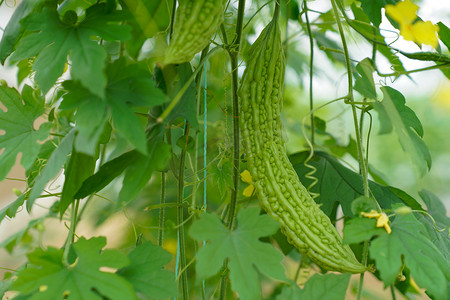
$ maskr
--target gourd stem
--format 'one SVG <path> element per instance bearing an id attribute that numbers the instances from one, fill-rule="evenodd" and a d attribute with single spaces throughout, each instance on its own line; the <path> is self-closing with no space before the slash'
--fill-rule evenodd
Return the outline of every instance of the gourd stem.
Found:
<path id="1" fill-rule="evenodd" d="M 172 37 L 173 30 L 175 17 L 176 5 L 177 0 L 173 0 L 172 7 L 171 17 L 169 29 L 169 39 L 173 38 Z"/>
<path id="2" fill-rule="evenodd" d="M 74 240 L 75 231 L 77 222 L 77 216 L 79 205 L 79 201 L 78 199 L 76 200 L 71 205 L 71 221 L 68 235 L 65 244 L 65 246 L 63 254 L 63 264 L 67 266 L 69 266 L 70 262 L 69 264 L 68 258 L 71 246 L 73 244 Z"/>
<path id="3" fill-rule="evenodd" d="M 310 22 L 309 21 L 308 12 L 307 1 L 303 2 L 304 7 L 304 11 L 307 29 L 308 34 L 310 42 L 310 70 L 309 77 L 310 75 L 309 88 L 309 96 L 310 112 L 311 140 L 311 144 L 314 145 L 315 143 L 315 127 L 313 107 L 313 71 L 314 49 L 314 42 L 311 30 Z"/>
<path id="4" fill-rule="evenodd" d="M 351 105 L 355 131 L 358 157 L 363 183 L 364 196 L 369 197 L 368 178 L 365 159 L 362 148 L 362 141 L 359 128 L 358 119 L 354 102 L 353 91 L 353 79 L 351 65 L 346 41 L 342 25 L 340 19 L 340 15 L 337 8 L 336 0 L 331 0 L 332 6 L 342 43 L 344 53 L 347 72 L 348 80 L 348 98 Z M 360 278 L 359 286 L 357 295 L 357 299 L 360 300 L 362 295 L 363 286 L 364 280 L 364 273 L 361 273 Z M 368 250 L 368 241 L 365 241 L 363 251 L 363 263 L 366 267 L 367 264 Z"/>
<path id="5" fill-rule="evenodd" d="M 279 1 L 282 1 L 280 0 L 275 0 L 275 8 L 273 18 L 274 21 L 277 21 L 280 13 L 280 6 Z"/>
<path id="6" fill-rule="evenodd" d="M 179 258 L 179 265 L 178 269 L 182 273 L 179 275 L 182 297 L 182 299 L 185 300 L 189 298 L 188 287 L 186 264 L 186 248 L 184 232 L 184 208 L 183 204 L 184 194 L 184 175 L 186 152 L 187 144 L 189 136 L 190 130 L 190 123 L 186 120 L 184 132 L 184 136 L 186 143 L 184 147 L 182 148 L 180 156 L 180 160 L 178 178 L 177 205 L 177 221 L 176 225 L 179 244 L 178 242 L 179 250 L 178 248 Z"/>
<path id="7" fill-rule="evenodd" d="M 237 91 L 238 91 L 238 58 L 243 25 L 243 21 L 245 9 L 245 0 L 239 0 L 235 36 L 231 46 L 228 51 L 230 58 L 232 77 L 232 104 L 233 116 L 239 116 L 239 107 Z M 233 188 L 231 192 L 231 196 L 226 223 L 226 226 L 231 230 L 233 226 L 235 215 L 240 174 L 239 165 L 240 153 L 239 118 L 233 118 Z M 223 275 L 221 280 L 219 294 L 220 299 L 225 299 L 226 295 L 227 281 L 227 276 Z M 227 270 L 228 261 L 225 261 L 223 270 Z"/>
<path id="8" fill-rule="evenodd" d="M 161 187 L 160 202 L 161 208 L 160 206 L 159 217 L 158 240 L 158 246 L 162 246 L 163 244 L 164 229 L 165 221 L 165 205 L 166 185 L 166 174 L 165 172 L 161 172 Z"/>
<path id="9" fill-rule="evenodd" d="M 336 0 L 331 0 L 332 5 L 334 13 L 338 27 L 344 53 L 347 72 L 348 82 L 348 95 L 349 103 L 351 104 L 354 124 L 356 139 L 358 158 L 360 167 L 360 171 L 363 179 L 363 184 L 364 196 L 369 197 L 368 179 L 367 174 L 366 164 L 362 148 L 362 141 L 360 133 L 356 108 L 354 104 L 353 89 L 353 79 L 350 59 L 349 56 L 348 49 L 342 25 L 340 20 L 340 16 L 337 7 Z"/>

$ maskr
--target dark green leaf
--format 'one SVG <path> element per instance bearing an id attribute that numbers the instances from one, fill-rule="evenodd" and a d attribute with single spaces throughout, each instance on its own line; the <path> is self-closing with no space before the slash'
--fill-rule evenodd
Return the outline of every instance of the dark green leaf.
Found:
<path id="1" fill-rule="evenodd" d="M 34 185 L 27 200 L 27 210 L 30 211 L 33 205 L 35 200 L 39 197 L 47 182 L 57 175 L 61 168 L 63 166 L 72 150 L 75 134 L 75 130 L 71 130 L 62 140 L 58 147 L 53 151 L 47 163 L 37 177 Z"/>
<path id="2" fill-rule="evenodd" d="M 301 299 L 316 300 L 320 300 L 324 299 L 331 300 L 345 300 L 346 291 L 348 286 L 351 274 L 326 274 L 324 275 L 314 274 L 306 283 L 301 293 Z"/>
<path id="3" fill-rule="evenodd" d="M 381 9 L 385 7 L 388 4 L 394 4 L 399 0 L 360 0 L 362 8 L 369 18 L 373 24 L 378 28 L 381 22 Z"/>
<path id="4" fill-rule="evenodd" d="M 281 280 L 285 280 L 284 270 L 281 264 L 282 256 L 272 245 L 263 243 L 258 240 L 260 237 L 272 235 L 278 230 L 279 224 L 267 215 L 259 215 L 259 208 L 253 207 L 239 211 L 237 218 L 237 228 L 231 231 L 225 226 L 217 215 L 209 214 L 208 213 L 202 214 L 198 221 L 194 222 L 189 232 L 193 238 L 200 241 L 205 240 L 209 242 L 197 252 L 197 260 L 196 264 L 197 280 L 205 279 L 210 277 L 219 272 L 225 258 L 229 258 L 230 279 L 233 289 L 238 292 L 242 299 L 261 299 L 261 294 L 258 277 L 255 267 L 268 276 Z"/>
<path id="5" fill-rule="evenodd" d="M 131 284 L 121 277 L 116 274 L 108 272 L 100 271 L 100 267 L 120 268 L 129 264 L 129 261 L 125 255 L 115 250 L 102 250 L 106 243 L 105 237 L 92 238 L 88 240 L 82 237 L 73 246 L 76 257 L 75 262 L 69 266 L 65 265 L 63 261 L 63 249 L 57 249 L 49 247 L 47 250 L 38 249 L 28 254 L 29 266 L 18 273 L 18 277 L 11 288 L 14 291 L 18 291 L 22 294 L 33 294 L 33 299 L 39 300 L 56 299 L 62 299 L 64 294 L 68 293 L 70 299 L 79 299 L 94 300 L 101 299 L 100 295 L 105 296 L 112 300 L 137 299 L 136 295 Z M 42 289 L 43 286 L 47 288 Z"/>
<path id="6" fill-rule="evenodd" d="M 444 43 L 448 50 L 450 51 L 450 30 L 444 23 L 440 22 L 436 23 L 439 27 L 439 36 L 440 40 Z"/>
<path id="7" fill-rule="evenodd" d="M 20 152 L 22 153 L 21 162 L 22 166 L 26 169 L 30 168 L 39 152 L 39 145 L 36 141 L 41 141 L 47 138 L 51 127 L 51 123 L 43 123 L 37 131 L 34 127 L 34 122 L 38 117 L 44 113 L 44 99 L 36 94 L 34 90 L 29 86 L 25 85 L 22 92 L 22 96 L 13 88 L 0 86 L 0 102 L 6 107 L 7 111 L 0 109 L 0 130 L 4 130 L 5 134 L 0 135 L 0 150 L 5 149 L 0 156 L 0 181 L 5 178 L 16 161 L 16 157 Z"/>
<path id="8" fill-rule="evenodd" d="M 177 296 L 177 287 L 175 279 L 175 274 L 163 269 L 164 265 L 168 264 L 171 259 L 171 255 L 160 247 L 148 242 L 140 245 L 130 252 L 128 256 L 131 262 L 130 266 L 118 270 L 117 274 L 123 277 L 133 285 L 136 291 L 141 293 L 152 299 L 163 299 Z"/>
<path id="9" fill-rule="evenodd" d="M 447 282 L 450 278 L 450 266 L 449 261 L 445 259 L 440 251 L 428 238 L 424 226 L 411 214 L 407 215 L 397 215 L 392 225 L 392 234 L 383 233 L 373 240 L 370 247 L 370 256 L 375 259 L 377 268 L 380 272 L 381 277 L 387 286 L 394 283 L 400 271 L 403 257 L 406 265 L 410 270 L 412 276 L 419 286 L 423 287 L 437 299 L 445 299 L 447 295 Z"/>
<path id="10" fill-rule="evenodd" d="M 437 222 L 443 226 L 443 227 L 450 226 L 450 219 L 447 215 L 446 210 L 446 208 L 444 204 L 436 195 L 431 192 L 427 190 L 420 190 L 419 194 L 424 202 L 426 204 L 428 213 L 432 215 L 436 222 Z"/>
<path id="11" fill-rule="evenodd" d="M 111 23 L 117 16 L 106 11 L 106 4 L 98 4 L 89 8 L 86 12 L 86 16 L 82 22 L 71 26 L 63 23 L 60 19 L 57 11 L 48 7 L 44 8 L 41 12 L 35 13 L 25 18 L 22 24 L 33 33 L 22 39 L 16 50 L 10 58 L 14 61 L 37 56 L 32 67 L 36 72 L 35 79 L 45 94 L 48 91 L 62 73 L 68 56 L 70 56 L 72 78 L 79 81 L 94 94 L 100 97 L 104 97 L 104 88 L 106 84 L 106 79 L 104 73 L 105 60 L 107 54 L 104 48 L 91 38 L 96 35 L 107 40 L 126 40 L 129 36 L 129 27 Z"/>
<path id="12" fill-rule="evenodd" d="M 65 177 L 64 184 L 60 201 L 59 210 L 61 218 L 63 217 L 64 213 L 70 204 L 74 201 L 74 197 L 76 193 L 81 186 L 84 180 L 93 174 L 95 167 L 95 163 L 96 159 L 94 157 L 81 153 L 74 151 L 73 150 L 67 167 L 65 171 Z"/>
<path id="13" fill-rule="evenodd" d="M 372 198 L 364 196 L 360 196 L 353 201 L 351 205 L 351 210 L 354 216 L 359 216 L 361 212 L 369 212 L 372 210 L 377 210 L 377 206 L 376 201 Z"/>
<path id="14" fill-rule="evenodd" d="M 317 169 L 316 173 L 313 176 L 320 179 L 311 191 L 321 195 L 314 200 L 321 205 L 321 208 L 333 221 L 336 217 L 336 208 L 337 204 L 341 204 L 345 216 L 353 216 L 351 209 L 351 204 L 353 200 L 364 194 L 361 175 L 347 168 L 334 158 L 328 154 L 319 151 L 315 151 L 315 155 L 309 163 Z M 391 187 L 378 184 L 369 180 L 369 187 L 373 195 L 379 204 L 383 209 L 390 209 L 394 203 L 404 203 L 403 199 L 398 197 L 395 193 L 391 191 Z M 312 183 L 311 179 L 305 177 L 306 173 L 312 171 L 304 165 L 304 161 L 308 156 L 310 152 L 301 152 L 292 155 L 289 157 L 302 183 L 307 187 Z M 406 203 L 414 209 L 422 210 L 419 203 L 415 202 L 411 203 Z"/>
<path id="15" fill-rule="evenodd" d="M 119 194 L 119 203 L 125 203 L 134 200 L 140 192 L 147 184 L 155 170 L 163 169 L 168 162 L 171 156 L 170 146 L 155 138 L 151 140 L 148 155 L 139 154 L 139 156 L 136 161 L 128 166 L 124 178 L 121 190 Z"/>
<path id="16" fill-rule="evenodd" d="M 125 153 L 102 165 L 96 173 L 88 178 L 84 181 L 81 187 L 77 192 L 74 197 L 76 199 L 80 199 L 86 197 L 91 194 L 95 193 L 101 190 L 106 186 L 113 180 L 119 176 L 129 165 L 134 163 L 138 159 L 140 154 L 135 150 Z"/>
<path id="17" fill-rule="evenodd" d="M 380 117 L 381 126 L 380 133 L 387 133 L 392 131 L 392 128 L 395 128 L 397 134 L 403 149 L 410 157 L 415 166 L 418 168 L 420 175 L 424 175 L 431 166 L 431 157 L 427 147 L 421 138 L 423 135 L 423 127 L 413 110 L 405 105 L 405 98 L 401 93 L 390 87 L 381 87 L 384 97 L 382 102 L 372 104 Z"/>

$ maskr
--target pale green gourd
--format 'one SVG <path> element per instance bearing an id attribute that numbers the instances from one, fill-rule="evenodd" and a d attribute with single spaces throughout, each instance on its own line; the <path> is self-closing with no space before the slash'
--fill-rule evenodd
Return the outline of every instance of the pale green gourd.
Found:
<path id="1" fill-rule="evenodd" d="M 223 20 L 227 0 L 183 0 L 179 2 L 179 6 L 176 11 L 173 35 L 165 54 L 163 64 L 177 64 L 190 61 L 198 53 L 205 48 Z"/>
<path id="2" fill-rule="evenodd" d="M 242 142 L 245 153 L 249 171 L 252 176 L 257 196 L 266 212 L 281 224 L 281 228 L 288 239 L 299 251 L 307 255 L 316 263 L 327 270 L 343 272 L 360 273 L 367 269 L 357 261 L 352 251 L 348 245 L 343 245 L 341 237 L 326 215 L 315 202 L 305 187 L 301 183 L 286 154 L 282 131 L 280 116 L 282 105 L 282 91 L 284 79 L 285 61 L 281 41 L 278 21 L 275 19 L 266 27 L 249 50 L 249 59 L 241 81 L 239 92 L 240 100 L 240 110 L 239 117 Z"/>

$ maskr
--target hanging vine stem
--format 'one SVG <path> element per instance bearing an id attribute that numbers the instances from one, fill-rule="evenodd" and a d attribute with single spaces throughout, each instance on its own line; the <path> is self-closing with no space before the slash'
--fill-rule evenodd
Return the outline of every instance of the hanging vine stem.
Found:
<path id="1" fill-rule="evenodd" d="M 353 79 L 351 65 L 347 45 L 336 2 L 336 0 L 331 0 L 333 10 L 338 27 L 343 49 L 344 51 L 348 80 L 348 97 L 352 110 L 355 132 L 358 157 L 363 183 L 364 196 L 369 197 L 368 177 L 366 163 L 364 157 L 362 146 L 362 141 L 360 132 L 359 128 L 358 119 L 354 102 L 353 91 Z M 367 266 L 368 254 L 368 249 L 369 243 L 365 240 L 363 248 L 363 254 L 362 263 Z M 364 279 L 364 272 L 360 276 L 360 280 L 358 290 L 357 299 L 360 300 L 362 295 L 362 291 Z"/>
<path id="2" fill-rule="evenodd" d="M 74 241 L 75 231 L 77 223 L 77 216 L 79 205 L 79 200 L 74 200 L 76 201 L 71 204 L 71 221 L 68 235 L 66 239 L 65 246 L 63 254 L 63 263 L 66 267 L 70 265 L 68 258 L 70 250 L 71 247 Z"/>
<path id="3" fill-rule="evenodd" d="M 235 36 L 232 43 L 228 49 L 230 59 L 232 75 L 232 108 L 234 117 L 239 115 L 239 107 L 237 91 L 238 91 L 238 58 L 239 54 L 245 8 L 245 0 L 239 0 Z M 236 208 L 238 187 L 239 187 L 240 173 L 239 167 L 240 163 L 240 153 L 239 118 L 233 118 L 233 188 L 231 192 L 231 195 L 227 218 L 225 224 L 231 230 L 233 226 Z M 219 291 L 219 299 L 225 299 L 227 282 L 227 275 L 222 275 Z M 227 270 L 228 260 L 224 261 L 224 270 Z"/>
<path id="4" fill-rule="evenodd" d="M 186 300 L 189 298 L 188 285 L 186 267 L 186 247 L 184 231 L 184 209 L 183 205 L 184 191 L 184 173 L 185 165 L 186 151 L 190 130 L 190 123 L 186 121 L 184 130 L 185 146 L 181 149 L 178 177 L 177 202 L 177 220 L 176 224 L 178 237 L 178 242 L 179 266 L 178 270 L 184 270 L 176 275 L 180 277 L 181 285 L 182 299 Z"/>

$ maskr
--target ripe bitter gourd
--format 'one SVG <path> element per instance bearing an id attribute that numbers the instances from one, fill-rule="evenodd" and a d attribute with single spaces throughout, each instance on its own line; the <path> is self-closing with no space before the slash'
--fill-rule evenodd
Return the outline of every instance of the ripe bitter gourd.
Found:
<path id="1" fill-rule="evenodd" d="M 280 116 L 282 105 L 282 91 L 284 79 L 285 59 L 282 48 L 279 25 L 275 16 L 251 47 L 248 54 L 249 59 L 241 81 L 241 85 L 239 90 L 240 102 L 239 120 L 243 147 L 245 152 L 249 170 L 252 176 L 257 196 L 266 212 L 281 224 L 281 228 L 288 239 L 299 251 L 307 255 L 317 264 L 328 270 L 343 272 L 360 273 L 367 269 L 358 262 L 349 246 L 342 243 L 342 239 L 330 220 L 314 201 L 307 190 L 301 183 L 286 154 L 282 131 Z"/>
<path id="2" fill-rule="evenodd" d="M 164 64 L 170 64 L 188 62 L 209 43 L 210 39 L 217 30 L 223 19 L 226 4 L 228 0 L 180 0 L 176 12 L 173 35 L 166 53 L 164 60 Z"/>

